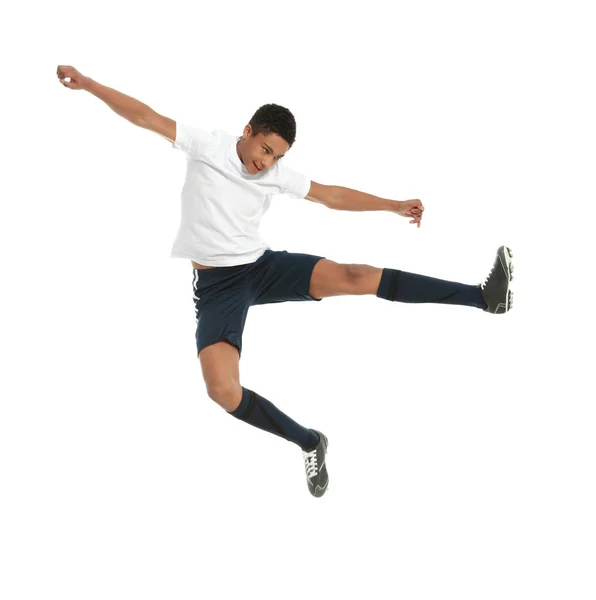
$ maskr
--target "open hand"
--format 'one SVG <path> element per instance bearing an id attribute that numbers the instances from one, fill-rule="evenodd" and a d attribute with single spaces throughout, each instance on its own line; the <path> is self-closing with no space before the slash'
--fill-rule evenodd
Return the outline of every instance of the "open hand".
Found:
<path id="1" fill-rule="evenodd" d="M 395 212 L 401 216 L 412 218 L 409 222 L 411 224 L 416 224 L 419 229 L 423 213 L 424 207 L 419 199 L 412 199 L 399 202 Z"/>
<path id="2" fill-rule="evenodd" d="M 57 68 L 57 75 L 61 83 L 66 87 L 77 90 L 80 89 L 85 89 L 88 84 L 90 78 L 83 75 L 74 68 L 74 67 L 66 65 L 59 65 Z M 68 82 L 64 81 L 67 77 L 71 80 Z"/>

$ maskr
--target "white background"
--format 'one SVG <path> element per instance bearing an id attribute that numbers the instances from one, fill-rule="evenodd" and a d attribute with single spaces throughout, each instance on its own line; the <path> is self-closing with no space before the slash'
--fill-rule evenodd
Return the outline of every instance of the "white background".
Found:
<path id="1" fill-rule="evenodd" d="M 4 599 L 301 599 L 318 596 L 417 599 L 594 599 L 596 592 L 595 408 L 592 382 L 594 325 L 593 223 L 596 97 L 593 90 L 594 24 L 585 2 L 346 2 L 103 3 L 95 8 L 66 2 L 24 7 L 3 23 L 1 251 L 0 596 Z M 420 230 L 392 212 L 335 212 L 315 203 L 278 196 L 262 221 L 261 234 L 274 249 L 323 255 L 335 261 L 389 267 L 467 283 L 483 282 L 501 243 L 513 249 L 515 309 L 502 317 L 459 306 L 402 304 L 364 295 L 252 307 L 244 330 L 240 380 L 303 425 L 323 430 L 329 438 L 329 490 L 321 500 L 309 496 L 299 447 L 229 416 L 207 396 L 195 348 L 191 261 L 169 257 L 179 222 L 186 156 L 158 135 L 134 126 L 86 91 L 67 90 L 56 78 L 57 65 L 68 65 L 173 119 L 206 129 L 220 127 L 239 135 L 258 107 L 271 101 L 290 108 L 297 120 L 297 141 L 284 161 L 319 183 L 349 187 L 390 199 L 421 198 L 426 208 Z"/>

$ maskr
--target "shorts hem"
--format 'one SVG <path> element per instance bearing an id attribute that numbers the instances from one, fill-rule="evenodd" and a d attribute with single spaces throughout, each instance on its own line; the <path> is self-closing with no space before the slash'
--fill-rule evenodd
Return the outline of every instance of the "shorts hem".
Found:
<path id="1" fill-rule="evenodd" d="M 238 350 L 240 359 L 241 355 L 242 350 L 241 345 L 238 341 L 234 341 L 234 340 L 228 337 L 221 337 L 203 344 L 199 347 L 197 345 L 197 357 L 203 349 L 207 347 L 223 341 L 227 342 L 232 345 Z"/>
<path id="2" fill-rule="evenodd" d="M 308 288 L 305 293 L 308 298 L 314 301 L 320 302 L 323 298 L 315 298 L 309 294 L 310 285 L 310 281 L 312 277 L 312 274 L 317 263 L 321 260 L 325 259 L 325 257 L 317 257 L 317 260 L 313 262 L 312 267 L 311 267 L 308 279 Z"/>

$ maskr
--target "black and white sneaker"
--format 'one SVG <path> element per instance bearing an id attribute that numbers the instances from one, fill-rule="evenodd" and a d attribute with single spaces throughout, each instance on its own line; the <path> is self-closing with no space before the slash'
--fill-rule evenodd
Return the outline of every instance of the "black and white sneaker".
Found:
<path id="1" fill-rule="evenodd" d="M 326 455 L 328 444 L 328 440 L 326 436 L 319 431 L 315 430 L 321 439 L 315 449 L 309 452 L 302 450 L 306 472 L 308 487 L 311 494 L 316 497 L 321 497 L 326 491 L 328 487 L 329 479 L 326 466 Z"/>
<path id="2" fill-rule="evenodd" d="M 500 314 L 508 312 L 512 307 L 513 294 L 509 287 L 510 282 L 513 278 L 513 267 L 511 259 L 512 255 L 511 251 L 508 247 L 500 246 L 497 251 L 493 266 L 484 283 L 480 285 L 483 298 L 488 307 L 483 310 L 495 314 Z"/>

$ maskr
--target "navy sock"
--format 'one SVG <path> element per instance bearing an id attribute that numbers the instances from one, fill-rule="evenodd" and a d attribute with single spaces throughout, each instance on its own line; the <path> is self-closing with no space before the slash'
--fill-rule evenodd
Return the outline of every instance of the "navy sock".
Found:
<path id="1" fill-rule="evenodd" d="M 470 285 L 443 280 L 399 270 L 384 267 L 379 287 L 376 294 L 377 297 L 389 300 L 410 303 L 434 303 L 464 305 L 485 309 L 487 306 L 483 298 L 480 286 Z"/>
<path id="2" fill-rule="evenodd" d="M 303 450 L 310 451 L 314 449 L 319 442 L 319 436 L 314 430 L 303 427 L 282 412 L 269 401 L 253 391 L 242 387 L 242 399 L 239 406 L 229 414 L 256 427 L 279 436 L 300 446 Z"/>

